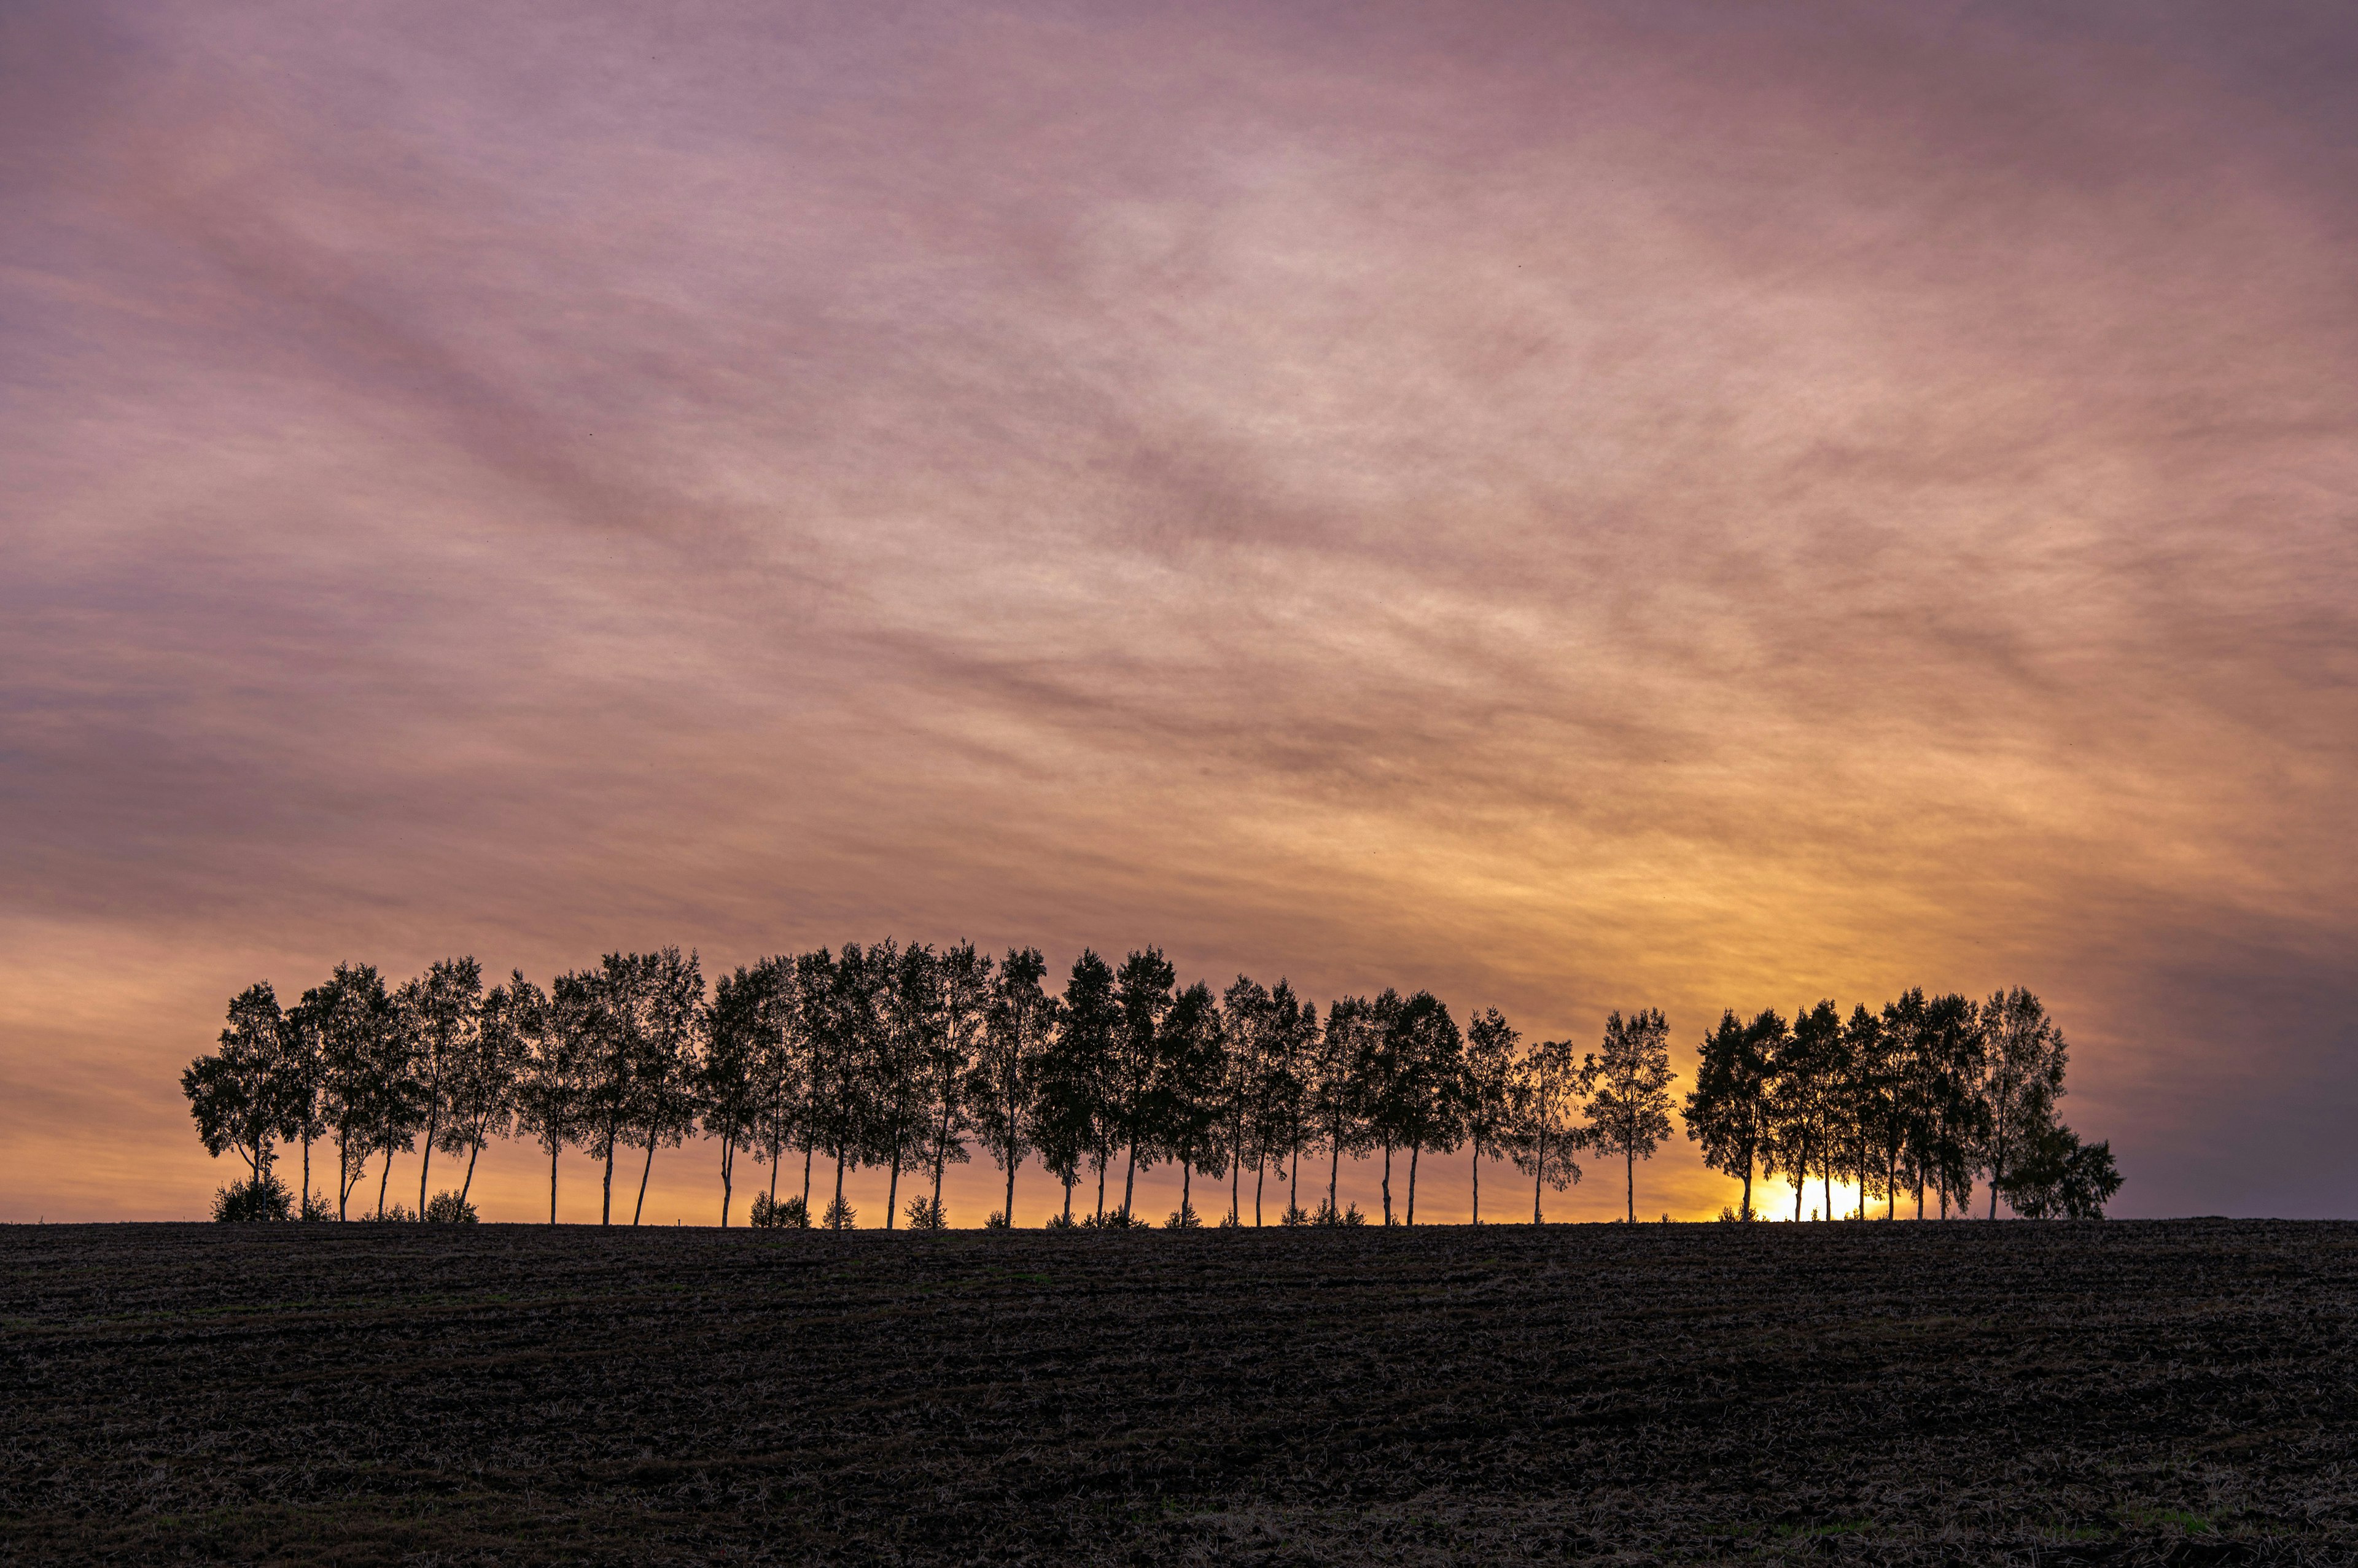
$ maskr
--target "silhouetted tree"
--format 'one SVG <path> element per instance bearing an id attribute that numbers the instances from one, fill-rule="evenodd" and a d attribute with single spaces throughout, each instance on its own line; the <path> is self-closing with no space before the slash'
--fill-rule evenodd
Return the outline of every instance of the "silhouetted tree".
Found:
<path id="1" fill-rule="evenodd" d="M 1845 1180 L 1855 1183 L 1860 1195 L 1853 1219 L 1866 1221 L 1868 1196 L 1876 1187 L 1880 1167 L 1876 1142 L 1881 1075 L 1887 1066 L 1881 1048 L 1879 1019 L 1856 1003 L 1848 1021 L 1842 1025 L 1830 1088 L 1831 1108 L 1828 1136 L 1833 1154 L 1833 1163 Z"/>
<path id="2" fill-rule="evenodd" d="M 410 1071 L 410 1038 L 375 968 L 365 965 L 340 964 L 325 985 L 306 992 L 303 1006 L 319 1023 L 322 1050 L 322 1111 L 336 1134 L 339 1147 L 339 1218 L 346 1217 L 349 1196 L 362 1176 L 367 1160 L 382 1151 L 385 1160 L 377 1210 L 381 1218 L 392 1153 L 414 1147 L 415 1128 L 421 1122 L 416 1081 Z"/>
<path id="3" fill-rule="evenodd" d="M 1585 1109 L 1585 1141 L 1601 1152 L 1624 1157 L 1628 1221 L 1634 1222 L 1634 1164 L 1639 1159 L 1651 1159 L 1660 1141 L 1671 1134 L 1669 1086 L 1676 1077 L 1668 1062 L 1666 1022 L 1659 1011 L 1639 1010 L 1625 1020 L 1619 1012 L 1609 1013 L 1601 1052 L 1584 1058 L 1581 1085 L 1591 1095 Z"/>
<path id="4" fill-rule="evenodd" d="M 517 1090 L 536 1000 L 520 973 L 505 987 L 496 986 L 481 996 L 475 1021 L 447 1065 L 443 1100 L 446 1116 L 438 1145 L 449 1155 L 466 1154 L 468 1162 L 458 1203 L 465 1208 L 477 1160 L 492 1138 L 505 1135 L 514 1121 Z M 520 1000 L 515 987 L 525 988 Z"/>
<path id="5" fill-rule="evenodd" d="M 964 1135 L 973 1119 L 965 1098 L 969 1075 L 981 1047 L 993 995 L 991 958 L 964 942 L 943 951 L 937 971 L 943 1022 L 928 1038 L 929 1051 L 925 1067 L 930 1100 L 924 1148 L 931 1169 L 930 1216 L 935 1226 L 946 1223 L 941 1193 L 946 1163 L 968 1161 Z"/>
<path id="6" fill-rule="evenodd" d="M 1322 1215 L 1330 1221 L 1338 1217 L 1337 1194 L 1340 1158 L 1363 1153 L 1371 1146 L 1367 1107 L 1371 1098 L 1366 1076 L 1379 1044 L 1381 1031 L 1368 999 L 1347 996 L 1330 1001 L 1326 1023 L 1315 1041 L 1310 1079 L 1310 1095 L 1316 1137 L 1330 1156 L 1329 1187 Z"/>
<path id="7" fill-rule="evenodd" d="M 890 939 L 870 948 L 870 958 L 878 964 L 882 987 L 876 1016 L 880 1026 L 866 1043 L 860 1057 L 871 1110 L 866 1144 L 869 1162 L 889 1168 L 885 1229 L 894 1228 L 899 1175 L 905 1167 L 924 1158 L 933 1086 L 926 1067 L 942 1048 L 939 1042 L 948 1027 L 942 989 L 939 959 L 929 946 L 913 943 L 899 950 Z"/>
<path id="8" fill-rule="evenodd" d="M 2026 1160 L 2054 1122 L 2057 1101 L 2061 1098 L 2069 1049 L 2061 1032 L 2036 996 L 2022 988 L 1995 993 L 1980 1011 L 1986 1040 L 1977 1096 L 1982 1110 L 1976 1151 L 1977 1163 L 1990 1185 L 1990 1217 L 1995 1218 L 1998 1198 L 2013 1190 L 2015 1167 Z"/>
<path id="9" fill-rule="evenodd" d="M 1272 989 L 1260 1085 L 1256 1091 L 1256 1156 L 1283 1159 L 1281 1177 L 1289 1181 L 1288 1216 L 1300 1218 L 1298 1179 L 1302 1156 L 1311 1139 L 1312 1084 L 1320 1031 L 1316 1008 L 1300 999 L 1284 979 Z M 1261 1224 L 1261 1173 L 1257 1162 L 1255 1225 Z"/>
<path id="10" fill-rule="evenodd" d="M 1817 1161 L 1825 1220 L 1838 1218 L 1832 1201 L 1832 1182 L 1855 1174 L 1844 1169 L 1844 1152 L 1849 1141 L 1847 1087 L 1854 1075 L 1847 1058 L 1848 1043 L 1837 1004 L 1830 999 L 1823 999 L 1807 1011 L 1798 1011 L 1791 1027 L 1794 1059 L 1812 1074 L 1812 1085 L 1802 1102 L 1812 1119 L 1806 1140 Z"/>
<path id="11" fill-rule="evenodd" d="M 258 1189 L 271 1172 L 273 1141 L 296 1120 L 285 1067 L 282 1011 L 267 981 L 251 986 L 230 1001 L 217 1053 L 195 1058 L 180 1077 L 203 1148 L 213 1157 L 234 1149 L 250 1167 L 250 1180 Z"/>
<path id="12" fill-rule="evenodd" d="M 1574 1156 L 1585 1137 L 1574 1119 L 1585 1087 L 1582 1071 L 1572 1042 L 1556 1039 L 1534 1045 L 1518 1060 L 1513 1085 L 1511 1156 L 1518 1169 L 1534 1178 L 1533 1225 L 1543 1225 L 1543 1191 L 1550 1186 L 1560 1192 L 1577 1183 L 1582 1173 Z"/>
<path id="13" fill-rule="evenodd" d="M 1165 1096 L 1157 1070 L 1165 1044 L 1161 1026 L 1174 1000 L 1174 969 L 1158 949 L 1151 947 L 1127 955 L 1116 977 L 1115 998 L 1122 1016 L 1113 1041 L 1111 1082 L 1113 1120 L 1126 1154 L 1121 1221 L 1131 1221 L 1135 1174 L 1142 1162 L 1151 1168 L 1156 1150 L 1158 1125 Z"/>
<path id="14" fill-rule="evenodd" d="M 640 1225 L 654 1152 L 658 1146 L 679 1147 L 697 1122 L 694 1080 L 698 1039 L 704 1013 L 705 991 L 698 956 L 667 946 L 648 957 L 647 985 L 638 1044 L 643 1054 L 633 1075 L 626 1132 L 629 1141 L 644 1148 L 643 1169 L 632 1224 Z"/>
<path id="15" fill-rule="evenodd" d="M 1199 1172 L 1216 1178 L 1228 1167 L 1227 1152 L 1222 1138 L 1227 1048 L 1219 1006 L 1206 983 L 1199 980 L 1177 994 L 1158 1026 L 1151 1101 L 1152 1140 L 1158 1152 L 1180 1166 L 1183 1179 L 1182 1219 L 1192 1217 L 1192 1175 Z"/>
<path id="16" fill-rule="evenodd" d="M 1480 1169 L 1483 1157 L 1500 1158 L 1510 1152 L 1515 1128 L 1514 1092 L 1520 1035 L 1495 1006 L 1470 1022 L 1466 1032 L 1463 1086 L 1464 1129 L 1472 1154 L 1472 1223 L 1480 1225 Z"/>
<path id="17" fill-rule="evenodd" d="M 654 955 L 609 953 L 597 969 L 561 976 L 552 984 L 553 1022 L 572 1033 L 574 1054 L 580 1065 L 579 1135 L 586 1152 L 602 1163 L 600 1225 L 611 1224 L 612 1185 L 616 1158 L 637 1107 L 636 1076 L 650 1054 L 645 1041 L 655 959 Z"/>
<path id="18" fill-rule="evenodd" d="M 1396 1128 L 1411 1159 L 1405 1223 L 1413 1226 L 1417 1176 L 1421 1153 L 1428 1148 L 1441 1154 L 1454 1152 L 1465 1140 L 1466 1068 L 1462 1036 L 1446 1006 L 1429 991 L 1421 990 L 1403 1001 L 1391 1026 L 1398 1042 L 1395 1054 L 1400 1074 Z"/>
<path id="19" fill-rule="evenodd" d="M 480 964 L 472 956 L 435 961 L 425 975 L 403 983 L 393 998 L 402 1028 L 411 1042 L 410 1071 L 416 1085 L 416 1101 L 423 1132 L 418 1214 L 426 1213 L 431 1158 L 451 1110 L 452 1078 L 460 1069 L 461 1060 L 472 1052 L 480 1026 L 482 989 Z"/>
<path id="20" fill-rule="evenodd" d="M 291 1126 L 290 1141 L 298 1141 L 301 1148 L 301 1192 L 295 1211 L 298 1218 L 325 1217 L 310 1186 L 311 1144 L 328 1133 L 324 1109 L 327 1068 L 325 1039 L 321 1023 L 307 998 L 283 1011 L 280 1033 L 280 1074 Z"/>
<path id="21" fill-rule="evenodd" d="M 766 963 L 719 977 L 706 1009 L 702 1031 L 704 1048 L 696 1066 L 694 1084 L 703 1131 L 719 1141 L 722 1199 L 719 1226 L 728 1227 L 733 1190 L 734 1160 L 739 1149 L 760 1138 L 766 1106 L 764 1068 L 774 1057 L 777 1018 L 773 998 L 778 972 Z"/>
<path id="22" fill-rule="evenodd" d="M 1091 1162 L 1098 1178 L 1095 1217 L 1101 1221 L 1105 1213 L 1105 1183 L 1111 1158 L 1120 1146 L 1120 1124 L 1116 1107 L 1115 1061 L 1123 1016 L 1113 969 L 1092 950 L 1085 949 L 1073 964 L 1059 1008 L 1058 1027 L 1042 1063 L 1035 1131 L 1044 1163 L 1063 1181 L 1065 1190 L 1064 1218 L 1071 1222 L 1071 1190 L 1084 1158 Z"/>
<path id="23" fill-rule="evenodd" d="M 1764 1162 L 1772 1173 L 1781 1172 L 1795 1188 L 1794 1218 L 1800 1220 L 1806 1180 L 1814 1173 L 1823 1178 L 1826 1217 L 1832 1217 L 1831 1189 L 1833 1167 L 1838 1161 L 1832 1145 L 1840 1117 L 1836 1100 L 1842 1071 L 1842 1021 L 1832 1000 L 1823 1000 L 1813 1008 L 1800 1011 L 1770 1059 L 1768 1135 L 1763 1144 Z"/>
<path id="24" fill-rule="evenodd" d="M 2023 1218 L 2103 1219 L 2106 1204 L 2123 1184 L 2106 1141 L 2084 1146 L 2070 1128 L 2051 1123 L 2039 1130 L 2009 1172 L 2004 1195 L 2010 1207 Z"/>
<path id="25" fill-rule="evenodd" d="M 1920 1090 L 1921 1141 L 1916 1162 L 1918 1218 L 1923 1217 L 1927 1184 L 1937 1196 L 1943 1218 L 1953 1209 L 1963 1212 L 1970 1201 L 1974 1152 L 1984 1110 L 1977 1093 L 1984 1068 L 1985 1036 L 1977 1008 L 1970 999 L 1952 993 L 1933 999 L 1927 1004 L 1924 1045 L 1919 1062 L 1925 1077 Z"/>
<path id="26" fill-rule="evenodd" d="M 1406 1143 L 1406 1128 L 1412 1116 L 1409 1101 L 1417 1091 L 1409 1054 L 1409 1043 L 1400 1027 L 1404 1000 L 1394 989 L 1388 988 L 1368 1003 L 1364 1026 L 1357 1033 L 1357 1055 L 1351 1074 L 1361 1093 L 1361 1119 L 1369 1145 L 1383 1152 L 1380 1189 L 1384 1225 L 1395 1224 L 1390 1182 L 1394 1152 Z"/>
<path id="27" fill-rule="evenodd" d="M 897 946 L 889 942 L 866 950 L 849 942 L 834 957 L 824 948 L 797 957 L 797 977 L 814 1036 L 814 1125 L 819 1149 L 828 1153 L 835 1163 L 835 1193 L 827 1213 L 838 1217 L 847 1212 L 842 1195 L 844 1174 L 875 1141 L 872 1130 L 880 1117 L 874 1103 L 875 1062 L 887 1027 L 882 1012 L 898 959 Z"/>
<path id="28" fill-rule="evenodd" d="M 578 1015 L 594 1010 L 588 976 L 561 976 L 546 994 L 517 969 L 505 986 L 504 1020 L 519 1039 L 520 1062 L 515 1088 L 516 1130 L 531 1138 L 549 1155 L 551 1179 L 549 1224 L 557 1224 L 559 1160 L 564 1146 L 581 1138 L 590 1030 Z"/>
<path id="29" fill-rule="evenodd" d="M 1228 1155 L 1231 1189 L 1230 1223 L 1241 1223 L 1241 1166 L 1249 1157 L 1259 1168 L 1265 1165 L 1269 1116 L 1262 1103 L 1273 1054 L 1276 1050 L 1274 1004 L 1269 989 L 1241 973 L 1221 996 L 1221 1011 L 1226 1042 L 1226 1079 L 1220 1091 L 1223 1143 Z M 1256 1206 L 1258 1225 L 1259 1184 L 1257 1180 Z"/>
<path id="30" fill-rule="evenodd" d="M 1926 997 L 1920 988 L 1912 988 L 1883 1006 L 1874 1036 L 1861 1038 L 1874 1051 L 1874 1139 L 1882 1168 L 1877 1176 L 1887 1200 L 1887 1218 L 1896 1217 L 1898 1196 L 1914 1186 L 1914 1171 L 1928 1137 L 1931 1024 Z"/>
<path id="31" fill-rule="evenodd" d="M 768 1197 L 774 1209 L 783 1155 L 791 1147 L 804 1154 L 803 1212 L 806 1217 L 814 1142 L 810 1123 L 812 1077 L 811 1038 L 805 1015 L 795 958 L 778 955 L 763 960 L 750 973 L 757 983 L 762 1048 L 754 1067 L 758 1112 L 753 1146 L 769 1165 Z"/>
<path id="32" fill-rule="evenodd" d="M 1008 949 L 990 985 L 983 1026 L 963 1094 L 978 1136 L 1005 1173 L 1004 1222 L 1013 1225 L 1016 1174 L 1024 1157 L 1037 1143 L 1044 1154 L 1076 1159 L 1080 1140 L 1061 1141 L 1051 1131 L 1043 1142 L 1043 1066 L 1055 1035 L 1057 1003 L 1044 992 L 1045 961 L 1037 948 Z M 1052 1158 L 1050 1168 L 1065 1177 L 1066 1217 L 1069 1220 L 1070 1163 L 1059 1170 Z"/>
<path id="33" fill-rule="evenodd" d="M 1685 1098 L 1684 1117 L 1688 1137 L 1700 1145 L 1705 1166 L 1741 1179 L 1743 1190 L 1739 1217 L 1753 1219 L 1752 1191 L 1754 1172 L 1768 1122 L 1769 1052 L 1785 1033 L 1783 1020 L 1766 1011 L 1747 1025 L 1729 1010 L 1699 1047 L 1695 1088 Z"/>

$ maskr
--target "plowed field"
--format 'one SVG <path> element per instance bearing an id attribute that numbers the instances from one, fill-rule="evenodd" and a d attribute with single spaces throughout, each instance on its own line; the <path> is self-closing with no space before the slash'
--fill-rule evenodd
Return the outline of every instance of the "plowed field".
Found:
<path id="1" fill-rule="evenodd" d="M 0 1231 L 0 1558 L 21 1563 L 1097 1562 L 1454 1562 L 2275 1563 L 2358 1561 L 2358 1225 L 2196 1222 L 1445 1227 L 1314 1232 L 829 1234 L 382 1226 L 14 1227 Z"/>

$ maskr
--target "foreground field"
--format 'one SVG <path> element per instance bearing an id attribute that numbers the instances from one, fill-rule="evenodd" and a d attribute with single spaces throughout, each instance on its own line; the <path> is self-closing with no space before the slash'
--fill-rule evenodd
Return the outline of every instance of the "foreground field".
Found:
<path id="1" fill-rule="evenodd" d="M 2357 1226 L 2222 1223 L 2000 1223 L 1203 1233 L 852 1235 L 376 1226 L 36 1227 L 0 1229 L 0 1555 L 21 1562 L 1123 1561 L 1363 1561 L 2347 1562 L 2358 1557 Z"/>

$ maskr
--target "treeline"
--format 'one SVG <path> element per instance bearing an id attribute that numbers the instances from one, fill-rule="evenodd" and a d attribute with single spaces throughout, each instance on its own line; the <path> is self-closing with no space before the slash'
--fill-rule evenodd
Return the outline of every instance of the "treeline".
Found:
<path id="1" fill-rule="evenodd" d="M 474 957 L 449 959 L 393 988 L 370 966 L 347 964 L 284 1009 L 265 981 L 233 999 L 216 1051 L 191 1063 L 181 1082 L 207 1151 L 240 1153 L 250 1174 L 221 1195 L 223 1217 L 345 1217 L 375 1162 L 374 1217 L 468 1218 L 475 1162 L 493 1138 L 526 1137 L 549 1157 L 551 1224 L 556 1223 L 559 1155 L 572 1146 L 602 1164 L 601 1224 L 613 1222 L 618 1169 L 638 1223 L 655 1153 L 702 1131 L 718 1144 L 720 1224 L 730 1224 L 744 1155 L 768 1171 L 749 1213 L 755 1225 L 852 1227 L 843 1175 L 862 1166 L 890 1173 L 884 1227 L 942 1227 L 945 1170 L 982 1150 L 1005 1174 L 1005 1204 L 987 1223 L 1010 1224 L 1019 1169 L 1034 1160 L 1064 1189 L 1055 1226 L 1131 1227 L 1138 1173 L 1168 1163 L 1183 1176 L 1174 1227 L 1200 1224 L 1191 1188 L 1197 1174 L 1227 1187 L 1223 1226 L 1260 1225 L 1282 1183 L 1282 1225 L 1362 1223 L 1357 1206 L 1336 1206 L 1342 1160 L 1382 1154 L 1382 1217 L 1412 1223 L 1422 1155 L 1469 1155 L 1477 1224 L 1484 1162 L 1508 1164 L 1531 1182 L 1533 1223 L 1543 1223 L 1545 1194 L 1580 1180 L 1583 1152 L 1624 1163 L 1626 1216 L 1634 1220 L 1635 1171 L 1673 1131 L 1667 1024 L 1659 1010 L 1611 1014 L 1596 1050 L 1557 1040 L 1528 1044 L 1495 1007 L 1459 1023 L 1431 992 L 1337 997 L 1320 1012 L 1284 981 L 1181 986 L 1159 949 L 1130 952 L 1117 967 L 1085 950 L 1056 991 L 1037 949 L 987 953 L 891 941 L 767 958 L 707 983 L 695 953 L 614 954 L 541 987 L 518 972 L 487 989 Z M 1752 1218 L 1755 1173 L 1791 1182 L 1797 1219 L 1808 1180 L 1855 1182 L 1895 1217 L 1901 1194 L 1962 1215 L 1979 1178 L 2018 1215 L 2097 1217 L 2120 1183 L 2106 1144 L 2082 1145 L 2058 1119 L 2067 1047 L 2035 997 L 2017 989 L 1984 1002 L 1911 992 L 1876 1013 L 1823 1003 L 1794 1020 L 1727 1014 L 1706 1040 L 1683 1119 L 1709 1165 L 1743 1181 L 1743 1203 L 1722 1217 Z M 393 1157 L 421 1150 L 416 1210 L 386 1206 Z M 427 1197 L 436 1153 L 466 1162 L 457 1188 Z M 333 1150 L 334 1202 L 313 1191 L 312 1150 Z M 300 1145 L 300 1194 L 289 1194 L 275 1163 Z M 813 1175 L 823 1161 L 833 1190 L 814 1216 Z M 800 1191 L 778 1192 L 797 1162 Z"/>

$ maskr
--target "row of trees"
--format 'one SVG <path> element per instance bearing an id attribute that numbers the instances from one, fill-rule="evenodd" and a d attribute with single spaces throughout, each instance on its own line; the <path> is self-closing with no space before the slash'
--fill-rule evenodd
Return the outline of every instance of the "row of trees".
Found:
<path id="1" fill-rule="evenodd" d="M 1341 1161 L 1381 1153 L 1382 1217 L 1412 1224 L 1422 1156 L 1468 1155 L 1479 1224 L 1483 1163 L 1507 1163 L 1532 1182 L 1533 1223 L 1543 1222 L 1545 1194 L 1579 1181 L 1583 1151 L 1624 1163 L 1626 1214 L 1634 1220 L 1635 1170 L 1672 1131 L 1667 1022 L 1657 1010 L 1612 1014 L 1596 1050 L 1557 1040 L 1529 1044 L 1495 1008 L 1459 1023 L 1431 992 L 1337 998 L 1320 1012 L 1284 982 L 1184 986 L 1159 949 L 1131 951 L 1117 965 L 1085 950 L 1055 992 L 1040 952 L 887 942 L 771 957 L 706 982 L 694 953 L 615 954 L 540 987 L 518 972 L 487 989 L 473 957 L 449 959 L 393 988 L 370 966 L 347 964 L 284 1009 L 266 982 L 234 998 L 216 1051 L 193 1062 L 181 1080 L 208 1152 L 238 1152 L 260 1191 L 283 1149 L 301 1148 L 304 1212 L 329 1212 L 311 1194 L 313 1145 L 333 1146 L 338 1218 L 377 1162 L 376 1214 L 384 1216 L 393 1157 L 421 1150 L 417 1213 L 426 1214 L 435 1153 L 466 1161 L 453 1207 L 463 1211 L 478 1158 L 492 1138 L 525 1136 L 548 1155 L 554 1224 L 560 1154 L 573 1146 L 602 1165 L 601 1223 L 614 1220 L 616 1173 L 640 1163 L 632 1223 L 639 1221 L 655 1153 L 701 1130 L 718 1147 L 721 1224 L 730 1223 L 743 1155 L 768 1170 L 756 1222 L 810 1224 L 814 1169 L 826 1161 L 834 1189 L 819 1223 L 849 1227 L 844 1173 L 866 1166 L 889 1173 L 885 1226 L 942 1227 L 944 1173 L 980 1147 L 1005 1173 L 1005 1225 L 1021 1167 L 1033 1160 L 1064 1188 L 1058 1224 L 1132 1225 L 1138 1173 L 1172 1164 L 1183 1178 L 1175 1225 L 1195 1224 L 1195 1176 L 1227 1185 L 1225 1224 L 1243 1224 L 1249 1170 L 1251 1224 L 1262 1224 L 1270 1178 L 1284 1183 L 1283 1223 L 1354 1223 L 1336 1205 Z M 1755 1170 L 1806 1179 L 1862 1180 L 1880 1195 L 1929 1188 L 1960 1209 L 1977 1172 L 2021 1214 L 2096 1213 L 2119 1184 L 2104 1144 L 2082 1150 L 2056 1119 L 2065 1048 L 2034 998 L 2017 990 L 1983 1004 L 1910 996 L 1844 1025 L 1829 1001 L 1798 1020 L 1726 1018 L 1705 1042 L 1685 1121 L 1711 1165 L 1743 1179 L 1747 1218 Z M 781 1174 L 800 1162 L 800 1191 L 780 1200 Z M 1076 1220 L 1074 1194 L 1094 1183 L 1094 1204 Z"/>
<path id="2" fill-rule="evenodd" d="M 1925 1217 L 1929 1194 L 1942 1217 L 1967 1211 L 1977 1178 L 1986 1184 L 1991 1217 L 2000 1197 L 2023 1217 L 2098 1217 L 2122 1183 L 2107 1143 L 2085 1145 L 2059 1119 L 2069 1047 L 2037 997 L 2017 987 L 1979 1003 L 1956 993 L 1931 998 L 1914 989 L 1877 1012 L 1856 1005 L 1846 1019 L 1826 1000 L 1791 1020 L 1766 1011 L 1747 1022 L 1729 1011 L 1700 1046 L 1697 1081 L 1684 1106 L 1689 1135 L 1702 1145 L 1706 1163 L 1743 1181 L 1742 1217 L 1751 1217 L 1754 1173 L 1782 1174 L 1792 1186 L 1796 1219 L 1811 1176 L 1821 1179 L 1826 1215 L 1833 1215 L 1833 1185 L 1838 1180 L 1860 1189 L 1859 1218 L 1878 1196 L 1892 1217 L 1903 1195 L 1912 1195 L 1917 1218 Z"/>

